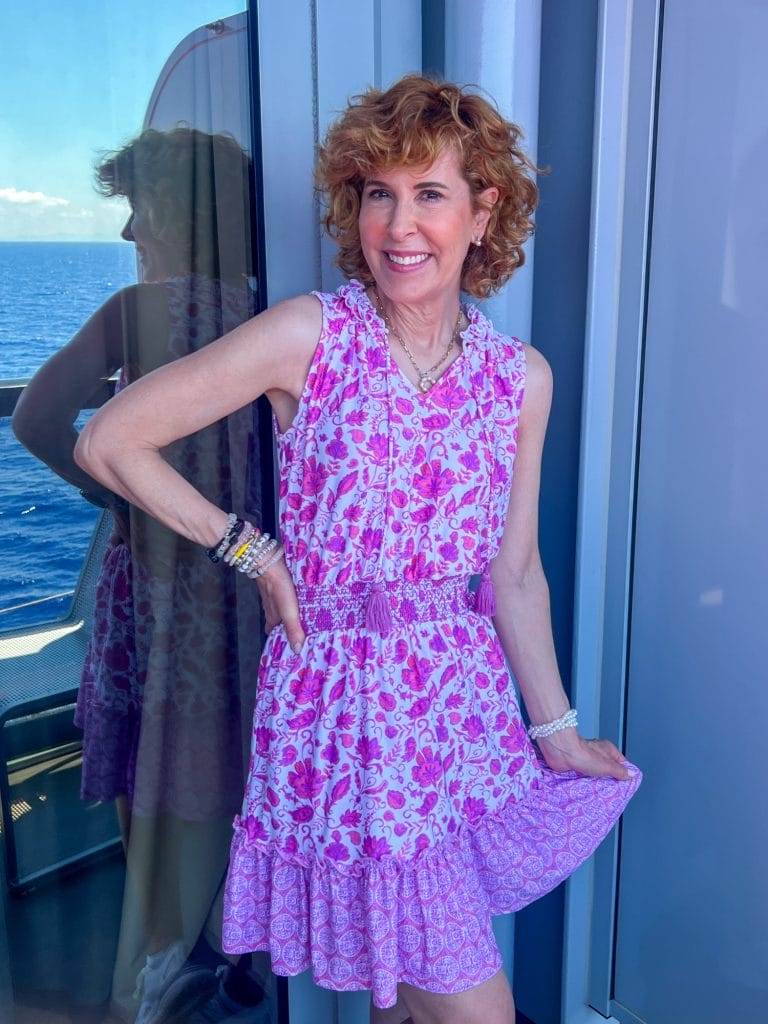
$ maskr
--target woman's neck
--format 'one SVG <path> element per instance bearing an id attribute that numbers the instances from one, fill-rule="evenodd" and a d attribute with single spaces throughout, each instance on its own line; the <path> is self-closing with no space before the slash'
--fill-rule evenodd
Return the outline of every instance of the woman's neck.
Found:
<path id="1" fill-rule="evenodd" d="M 461 310 L 458 295 L 440 304 L 428 304 L 412 305 L 404 303 L 392 303 L 373 285 L 366 290 L 371 303 L 378 311 L 387 326 L 392 328 L 414 353 L 420 355 L 427 360 L 440 356 L 452 338 L 460 345 L 458 334 L 468 323 L 465 313 Z"/>

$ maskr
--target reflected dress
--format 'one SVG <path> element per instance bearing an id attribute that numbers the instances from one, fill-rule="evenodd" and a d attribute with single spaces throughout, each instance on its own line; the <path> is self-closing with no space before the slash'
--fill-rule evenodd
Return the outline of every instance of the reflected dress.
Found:
<path id="1" fill-rule="evenodd" d="M 290 650 L 282 622 L 269 633 L 260 661 L 247 787 L 234 831 L 224 902 L 224 950 L 232 954 L 267 949 L 276 974 L 294 975 L 310 967 L 315 984 L 337 990 L 370 989 L 377 1008 L 395 1005 L 399 980 L 434 992 L 455 993 L 484 982 L 503 966 L 490 918 L 517 910 L 553 889 L 588 858 L 617 821 L 643 776 L 629 761 L 627 781 L 551 771 L 526 734 L 515 688 L 495 626 L 489 564 L 499 550 L 508 505 L 526 372 L 523 342 L 500 333 L 474 304 L 468 303 L 462 352 L 426 394 L 406 379 L 391 353 L 385 327 L 361 282 L 354 279 L 333 292 L 313 292 L 323 306 L 323 325 L 294 421 L 283 433 L 273 415 L 279 458 L 280 531 L 307 638 L 299 654 Z M 469 577 L 480 574 L 480 586 L 472 593 Z"/>
<path id="2" fill-rule="evenodd" d="M 261 650 L 257 643 L 259 609 L 257 593 L 240 578 L 218 572 L 199 545 L 189 542 L 132 508 L 130 518 L 131 543 L 115 539 L 108 541 L 96 585 L 93 618 L 76 704 L 74 723 L 83 730 L 82 800 L 110 800 L 124 794 L 133 813 L 147 817 L 166 812 L 189 821 L 226 820 L 236 811 L 242 794 L 245 741 L 251 717 L 252 676 Z M 251 289 L 194 272 L 167 277 L 161 284 L 167 302 L 169 331 L 159 350 L 155 350 L 140 331 L 126 338 L 126 351 L 134 367 L 162 365 L 200 349 L 254 315 Z M 162 449 L 164 459 L 214 504 L 242 507 L 247 476 L 241 471 L 247 457 L 252 422 L 250 410 L 246 408 Z M 122 367 L 115 391 L 128 387 L 129 373 Z M 250 468 L 256 477 L 261 470 L 254 457 Z M 241 710 L 245 716 L 245 738 L 241 726 Z"/>

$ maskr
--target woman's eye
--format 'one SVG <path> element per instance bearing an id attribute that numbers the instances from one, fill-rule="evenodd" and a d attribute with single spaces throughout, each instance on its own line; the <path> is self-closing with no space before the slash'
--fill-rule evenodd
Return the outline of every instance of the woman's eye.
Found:
<path id="1" fill-rule="evenodd" d="M 428 198 L 430 202 L 441 199 L 442 198 L 442 194 L 434 190 L 424 190 L 421 195 Z M 390 193 L 383 189 L 373 189 L 368 194 L 368 199 L 374 199 L 382 195 L 386 196 Z"/>

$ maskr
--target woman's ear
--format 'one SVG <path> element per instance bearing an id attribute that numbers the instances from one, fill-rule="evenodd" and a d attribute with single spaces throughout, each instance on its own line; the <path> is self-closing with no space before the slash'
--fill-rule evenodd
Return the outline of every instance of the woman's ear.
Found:
<path id="1" fill-rule="evenodd" d="M 484 231 L 490 218 L 493 207 L 498 200 L 500 193 L 497 187 L 493 186 L 485 189 L 478 194 L 481 206 L 481 208 L 476 215 L 476 229 L 481 232 Z"/>

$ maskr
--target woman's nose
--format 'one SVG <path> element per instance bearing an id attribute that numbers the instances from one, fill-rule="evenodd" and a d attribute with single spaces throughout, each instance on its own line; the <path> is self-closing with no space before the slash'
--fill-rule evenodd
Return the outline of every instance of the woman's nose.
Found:
<path id="1" fill-rule="evenodd" d="M 414 218 L 412 210 L 409 203 L 398 203 L 393 208 L 390 220 L 389 231 L 394 240 L 406 237 L 414 231 Z"/>
<path id="2" fill-rule="evenodd" d="M 133 219 L 133 215 L 131 215 L 126 222 L 121 232 L 121 236 L 124 240 L 129 241 L 135 241 L 134 235 L 133 235 L 131 227 Z"/>

